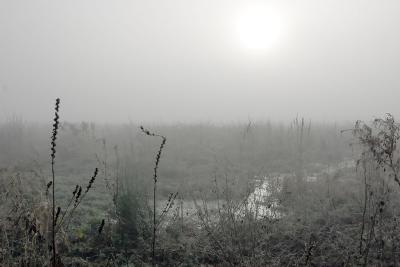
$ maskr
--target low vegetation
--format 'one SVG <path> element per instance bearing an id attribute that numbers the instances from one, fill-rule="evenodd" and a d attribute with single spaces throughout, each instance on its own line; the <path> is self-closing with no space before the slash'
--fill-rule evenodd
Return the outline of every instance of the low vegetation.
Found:
<path id="1" fill-rule="evenodd" d="M 0 266 L 351 266 L 396 266 L 400 259 L 399 236 L 400 218 L 400 157 L 398 145 L 400 126 L 391 115 L 366 123 L 358 121 L 353 126 L 343 125 L 312 124 L 303 119 L 296 119 L 290 124 L 251 122 L 245 125 L 180 125 L 139 127 L 131 124 L 120 126 L 89 123 L 73 124 L 60 121 L 60 100 L 56 101 L 54 128 L 49 142 L 45 127 L 26 124 L 14 118 L 0 127 L 0 248 Z M 50 164 L 48 158 L 50 142 Z"/>

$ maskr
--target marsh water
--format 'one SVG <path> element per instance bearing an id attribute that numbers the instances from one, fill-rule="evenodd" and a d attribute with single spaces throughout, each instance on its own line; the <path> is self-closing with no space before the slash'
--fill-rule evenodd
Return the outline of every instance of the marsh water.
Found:
<path id="1" fill-rule="evenodd" d="M 199 222 L 200 216 L 207 216 L 209 220 L 214 221 L 221 212 L 228 209 L 237 216 L 242 216 L 251 215 L 258 219 L 266 218 L 271 219 L 279 219 L 285 215 L 280 209 L 278 195 L 282 190 L 285 179 L 296 179 L 296 173 L 276 173 L 272 174 L 258 175 L 254 176 L 252 189 L 241 199 L 234 200 L 218 199 L 207 200 L 203 199 L 182 199 L 178 197 L 174 202 L 172 209 L 174 211 L 169 213 L 168 217 L 171 218 L 175 217 L 194 222 Z M 355 162 L 351 159 L 347 159 L 335 165 L 318 166 L 319 170 L 314 172 L 305 173 L 303 179 L 307 183 L 313 183 L 325 178 L 333 175 L 337 172 L 344 169 L 350 169 L 355 167 Z M 166 204 L 166 200 L 157 202 L 157 208 L 161 213 Z"/>

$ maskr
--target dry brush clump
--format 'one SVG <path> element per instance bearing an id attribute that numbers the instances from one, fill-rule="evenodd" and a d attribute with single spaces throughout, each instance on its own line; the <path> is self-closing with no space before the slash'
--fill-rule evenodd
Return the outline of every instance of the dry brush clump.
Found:
<path id="1" fill-rule="evenodd" d="M 389 262 L 396 264 L 398 256 L 397 245 L 396 243 L 399 238 L 397 231 L 397 227 L 400 214 L 398 211 L 399 201 L 399 190 L 400 182 L 399 178 L 400 162 L 398 143 L 400 136 L 400 126 L 391 114 L 387 114 L 385 118 L 375 119 L 371 125 L 358 121 L 356 123 L 353 133 L 361 147 L 361 158 L 356 162 L 362 174 L 364 192 L 363 196 L 362 217 L 359 239 L 359 252 L 362 264 L 365 266 L 379 262 Z"/>
<path id="2" fill-rule="evenodd" d="M 28 177 L 24 177 L 20 173 L 12 171 L 7 171 L 0 174 L 0 183 L 5 186 L 0 195 L 0 207 L 1 211 L 0 218 L 0 244 L 1 249 L 0 254 L 0 263 L 6 266 L 22 266 L 26 265 L 33 266 L 41 266 L 48 263 L 47 258 L 48 255 L 47 228 L 49 218 L 48 216 L 46 202 L 43 202 L 40 196 L 40 188 L 36 186 L 32 187 L 25 182 Z M 39 196 L 34 198 L 35 194 Z"/>

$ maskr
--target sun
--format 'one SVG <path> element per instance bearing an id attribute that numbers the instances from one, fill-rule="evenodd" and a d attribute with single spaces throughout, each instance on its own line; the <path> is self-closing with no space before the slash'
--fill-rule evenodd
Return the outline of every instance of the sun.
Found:
<path id="1" fill-rule="evenodd" d="M 277 46 L 281 42 L 284 31 L 284 25 L 282 15 L 278 9 L 265 5 L 253 5 L 247 7 L 240 11 L 236 23 L 236 34 L 240 44 L 244 49 L 254 51 L 265 51 Z"/>

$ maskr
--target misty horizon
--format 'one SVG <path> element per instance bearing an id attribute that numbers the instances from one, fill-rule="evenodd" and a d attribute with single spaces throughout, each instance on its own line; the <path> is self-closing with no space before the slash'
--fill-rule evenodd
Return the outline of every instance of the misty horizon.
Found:
<path id="1" fill-rule="evenodd" d="M 400 4 L 396 1 L 362 1 L 326 1 L 322 4 L 314 0 L 298 2 L 278 1 L 170 1 L 166 2 L 150 1 L 70 1 L 57 2 L 47 1 L 12 1 L 2 0 L 0 6 L 0 121 L 5 121 L 11 116 L 16 115 L 27 121 L 46 122 L 51 118 L 50 110 L 56 97 L 62 98 L 63 119 L 70 121 L 91 121 L 103 123 L 148 122 L 172 123 L 209 122 L 215 123 L 256 120 L 290 121 L 297 116 L 323 122 L 366 120 L 389 113 L 399 117 L 400 77 L 396 71 L 400 66 L 400 38 L 394 33 L 399 32 L 400 18 L 397 14 Z M 279 29 L 278 41 L 262 49 L 250 49 L 266 40 L 255 40 L 248 32 L 237 34 L 237 24 L 243 20 L 241 11 L 260 3 L 266 5 L 266 10 L 279 17 L 276 27 L 268 31 L 272 37 L 275 28 Z M 244 32 L 260 26 L 256 22 L 245 26 Z"/>

